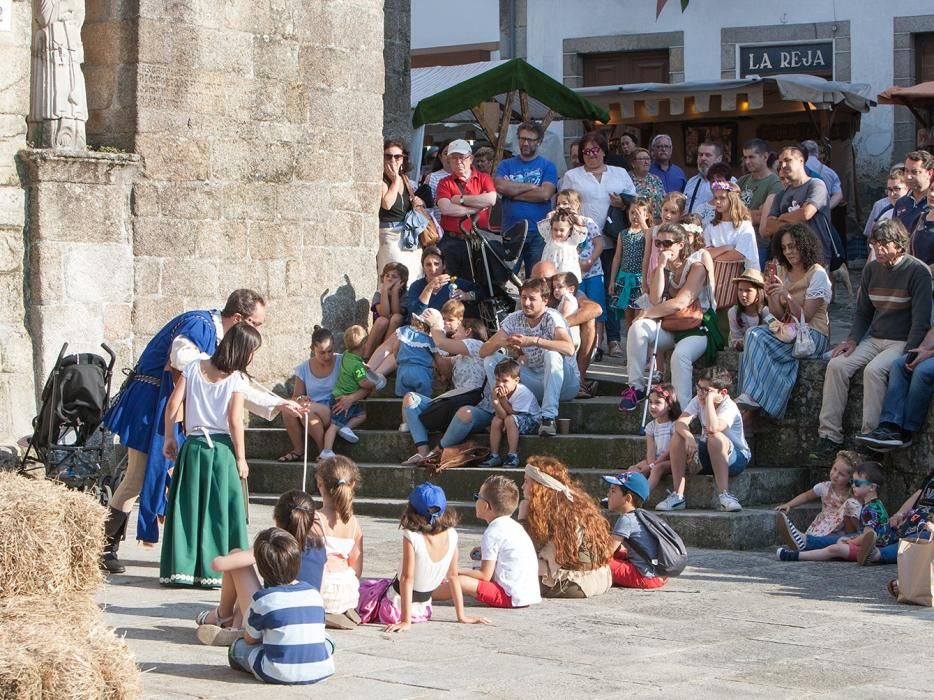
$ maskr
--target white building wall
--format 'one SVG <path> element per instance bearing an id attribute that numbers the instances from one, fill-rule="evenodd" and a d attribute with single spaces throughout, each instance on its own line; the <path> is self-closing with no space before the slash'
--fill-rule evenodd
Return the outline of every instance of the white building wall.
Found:
<path id="1" fill-rule="evenodd" d="M 499 0 L 470 0 L 466 2 L 453 0 L 411 0 L 411 49 L 416 50 L 443 47 L 495 43 L 500 42 L 499 9 Z"/>

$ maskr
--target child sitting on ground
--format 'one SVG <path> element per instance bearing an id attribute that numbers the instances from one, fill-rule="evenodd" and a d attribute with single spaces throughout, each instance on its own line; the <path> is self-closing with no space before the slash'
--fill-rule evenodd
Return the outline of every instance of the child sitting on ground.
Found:
<path id="1" fill-rule="evenodd" d="M 629 588 L 652 589 L 660 588 L 667 583 L 668 577 L 657 575 L 651 562 L 657 558 L 658 541 L 643 528 L 634 511 L 643 507 L 650 494 L 649 482 L 642 474 L 635 472 L 625 472 L 615 476 L 602 476 L 603 480 L 610 484 L 606 506 L 612 512 L 620 514 L 613 528 L 611 539 L 616 551 L 609 562 L 614 585 Z"/>
<path id="2" fill-rule="evenodd" d="M 823 561 L 838 559 L 858 562 L 861 566 L 869 563 L 873 556 L 878 554 L 878 548 L 884 548 L 893 544 L 897 545 L 898 536 L 894 528 L 890 525 L 887 511 L 878 495 L 879 489 L 884 482 L 885 474 L 881 465 L 876 462 L 863 462 L 854 469 L 851 481 L 854 496 L 863 504 L 860 512 L 859 523 L 862 532 L 854 537 L 840 537 L 835 543 L 820 549 L 800 551 L 781 548 L 777 550 L 777 557 L 783 561 Z M 881 563 L 895 563 L 894 556 L 891 561 Z"/>
<path id="3" fill-rule="evenodd" d="M 581 279 L 582 274 L 577 246 L 587 239 L 587 229 L 580 215 L 566 207 L 559 207 L 548 214 L 538 225 L 539 233 L 545 241 L 545 246 L 543 250 L 541 260 L 553 262 L 558 272 L 571 272 L 577 279 Z"/>
<path id="4" fill-rule="evenodd" d="M 359 389 L 378 389 L 385 384 L 385 379 L 380 375 L 369 371 L 364 363 L 361 353 L 367 339 L 367 332 L 361 325 L 352 325 L 344 331 L 344 349 L 336 382 L 332 391 L 332 420 L 324 435 L 323 448 L 319 454 L 319 461 L 334 456 L 333 446 L 337 435 L 352 444 L 359 442 L 359 437 L 352 431 L 366 420 L 366 412 L 363 404 L 348 398 Z"/>
<path id="5" fill-rule="evenodd" d="M 228 658 L 231 668 L 253 673 L 256 678 L 267 683 L 284 684 L 312 684 L 334 674 L 334 645 L 325 632 L 325 613 L 320 593 L 310 584 L 298 580 L 302 559 L 302 547 L 288 531 L 273 527 L 260 532 L 254 543 L 253 552 L 257 567 L 264 582 L 264 588 L 256 592 L 249 608 L 243 638 L 237 640 L 229 647 Z"/>
<path id="6" fill-rule="evenodd" d="M 652 419 L 645 427 L 646 445 L 646 458 L 631 467 L 626 471 L 639 473 L 647 477 L 650 493 L 657 487 L 663 475 L 670 471 L 669 445 L 674 429 L 674 422 L 681 414 L 681 408 L 672 385 L 663 384 L 653 387 L 647 396 L 648 412 Z"/>
<path id="7" fill-rule="evenodd" d="M 765 283 L 761 273 L 754 269 L 745 269 L 741 275 L 732 279 L 732 283 L 737 285 L 737 303 L 728 309 L 729 337 L 729 344 L 731 348 L 740 351 L 744 349 L 746 332 L 751 328 L 763 324 L 769 313 L 768 307 L 764 305 L 765 299 L 764 289 Z"/>
<path id="8" fill-rule="evenodd" d="M 359 583 L 363 566 L 363 538 L 360 526 L 353 512 L 353 498 L 360 480 L 360 472 L 356 464 L 348 458 L 338 455 L 320 463 L 315 470 L 315 483 L 323 501 L 315 521 L 323 533 L 327 556 L 323 578 L 320 589 L 326 612 L 326 623 L 328 627 L 338 629 L 352 629 L 361 622 L 356 610 L 359 594 Z"/>
<path id="9" fill-rule="evenodd" d="M 519 467 L 518 448 L 520 435 L 537 435 L 541 421 L 541 410 L 538 402 L 532 391 L 520 383 L 520 365 L 515 360 L 507 359 L 498 363 L 494 370 L 495 380 L 491 400 L 494 415 L 490 427 L 490 456 L 479 466 L 488 467 L 500 466 Z M 505 431 L 508 452 L 505 462 L 499 454 L 502 435 Z M 480 408 L 485 408 L 485 400 L 480 404 Z"/>
<path id="10" fill-rule="evenodd" d="M 861 463 L 862 457 L 854 451 L 840 450 L 830 470 L 829 479 L 798 495 L 789 501 L 776 507 L 777 514 L 776 519 L 780 536 L 787 548 L 798 551 L 820 549 L 836 542 L 844 535 L 859 534 L 859 520 L 861 505 L 853 496 L 850 484 L 854 469 Z M 822 509 L 803 534 L 795 527 L 786 514 L 792 509 L 817 499 L 821 499 Z"/>
<path id="11" fill-rule="evenodd" d="M 408 391 L 430 396 L 432 392 L 433 370 L 437 348 L 430 335 L 431 325 L 442 320 L 439 310 L 428 307 L 419 314 L 413 314 L 409 324 L 396 330 L 395 336 L 381 346 L 370 360 L 370 365 L 378 375 L 385 375 L 391 371 L 396 371 L 395 396 L 402 398 Z"/>
<path id="12" fill-rule="evenodd" d="M 890 525 L 896 528 L 900 539 L 917 540 L 934 540 L 934 469 L 932 469 L 925 478 L 920 488 L 909 497 L 889 520 Z M 870 561 L 888 563 L 897 560 L 898 543 L 875 549 L 870 556 Z M 898 578 L 890 580 L 888 590 L 894 597 L 898 597 Z"/>
<path id="13" fill-rule="evenodd" d="M 482 538 L 479 553 L 481 564 L 479 569 L 459 572 L 459 581 L 462 591 L 484 604 L 499 608 L 521 608 L 541 602 L 538 574 L 538 557 L 531 539 L 523 527 L 510 517 L 519 505 L 519 489 L 514 481 L 502 475 L 492 475 L 483 482 L 478 494 L 474 496 L 476 516 L 488 524 Z M 435 600 L 447 600 L 451 598 L 450 586 L 446 580 L 433 594 Z"/>
<path id="14" fill-rule="evenodd" d="M 415 487 L 409 495 L 408 503 L 400 522 L 403 539 L 402 561 L 396 576 L 391 580 L 385 579 L 365 580 L 361 584 L 358 612 L 364 622 L 377 621 L 385 625 L 385 632 L 409 631 L 412 624 L 430 621 L 432 614 L 432 595 L 446 577 L 450 583 L 453 602 L 458 621 L 465 624 L 489 623 L 486 618 L 465 616 L 458 572 L 456 513 L 447 507 L 446 496 L 440 486 L 426 482 Z"/>
<path id="15" fill-rule="evenodd" d="M 382 272 L 379 289 L 375 293 L 371 303 L 371 309 L 373 316 L 372 324 L 363 353 L 364 359 L 369 359 L 375 349 L 394 333 L 403 324 L 408 312 L 406 307 L 407 297 L 408 268 L 403 263 L 391 262 L 385 265 Z"/>
<path id="16" fill-rule="evenodd" d="M 554 299 L 559 302 L 556 309 L 566 320 L 578 311 L 579 307 L 577 296 L 579 285 L 578 279 L 570 272 L 560 272 L 550 278 L 550 282 Z M 579 326 L 569 326 L 569 331 L 576 352 L 580 346 L 580 331 Z"/>
<path id="17" fill-rule="evenodd" d="M 661 512 L 684 508 L 685 473 L 689 459 L 701 466 L 699 474 L 705 475 L 714 474 L 720 510 L 734 512 L 743 509 L 738 499 L 728 491 L 728 479 L 741 473 L 749 463 L 751 452 L 745 438 L 741 415 L 737 406 L 728 393 L 731 382 L 728 372 L 712 368 L 706 371 L 704 377 L 697 382 L 697 392 L 676 422 L 670 445 L 671 470 L 674 489 L 655 509 Z M 699 418 L 703 433 L 697 439 L 689 430 L 694 418 Z"/>

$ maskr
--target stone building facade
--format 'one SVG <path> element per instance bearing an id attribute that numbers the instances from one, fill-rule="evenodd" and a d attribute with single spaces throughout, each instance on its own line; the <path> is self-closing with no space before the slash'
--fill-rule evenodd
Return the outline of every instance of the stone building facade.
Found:
<path id="1" fill-rule="evenodd" d="M 254 375 L 270 384 L 285 378 L 306 353 L 314 323 L 337 329 L 364 320 L 373 288 L 383 119 L 383 3 L 379 0 L 194 0 L 183 4 L 156 0 L 88 0 L 83 33 L 89 112 L 87 139 L 94 153 L 52 153 L 28 149 L 25 137 L 29 88 L 30 2 L 13 0 L 13 32 L 0 33 L 0 63 L 7 74 L 0 81 L 0 276 L 5 302 L 0 313 L 0 445 L 29 432 L 38 389 L 64 340 L 76 351 L 93 351 L 104 340 L 119 353 L 118 367 L 128 366 L 157 328 L 183 309 L 219 306 L 234 287 L 252 287 L 266 295 L 269 306 L 264 345 L 254 361 Z"/>

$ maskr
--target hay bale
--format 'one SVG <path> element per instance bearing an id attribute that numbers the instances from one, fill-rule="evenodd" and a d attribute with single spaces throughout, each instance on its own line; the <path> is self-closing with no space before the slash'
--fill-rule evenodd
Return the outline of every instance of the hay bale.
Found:
<path id="1" fill-rule="evenodd" d="M 94 592 L 102 582 L 99 560 L 104 544 L 104 524 L 107 512 L 90 494 L 73 491 L 48 480 L 39 480 L 8 473 L 0 473 L 0 598 L 41 593 L 60 594 L 75 592 Z"/>
<path id="2" fill-rule="evenodd" d="M 141 693 L 139 671 L 127 646 L 104 622 L 102 613 L 87 595 L 74 594 L 51 601 L 45 596 L 20 596 L 0 600 L 0 699 L 122 700 L 139 697 Z"/>

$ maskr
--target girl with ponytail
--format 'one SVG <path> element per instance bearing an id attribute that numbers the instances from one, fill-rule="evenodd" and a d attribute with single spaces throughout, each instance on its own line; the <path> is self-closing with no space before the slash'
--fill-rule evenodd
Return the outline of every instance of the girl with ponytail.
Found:
<path id="1" fill-rule="evenodd" d="M 337 629 L 353 629 L 361 620 L 355 609 L 358 602 L 360 581 L 363 565 L 363 536 L 358 522 L 353 513 L 353 499 L 360 481 L 360 474 L 357 465 L 346 457 L 338 455 L 319 462 L 315 474 L 316 484 L 322 499 L 322 506 L 318 513 L 318 522 L 323 533 L 327 557 L 322 585 L 320 589 L 325 606 L 327 627 Z"/>

